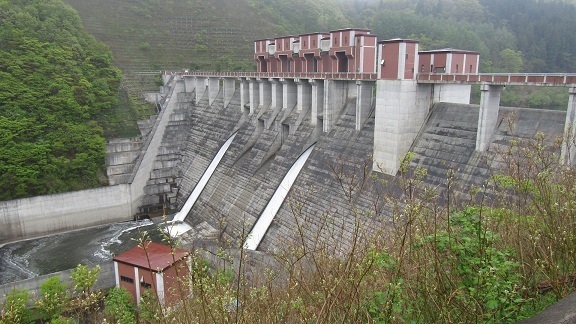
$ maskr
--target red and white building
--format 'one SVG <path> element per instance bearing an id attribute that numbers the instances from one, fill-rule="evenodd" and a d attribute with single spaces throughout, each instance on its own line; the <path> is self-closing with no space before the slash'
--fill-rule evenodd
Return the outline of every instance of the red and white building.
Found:
<path id="1" fill-rule="evenodd" d="M 379 47 L 378 60 L 378 79 L 395 80 L 415 79 L 416 72 L 415 68 L 418 64 L 419 60 L 418 49 L 418 42 L 413 40 L 399 39 L 391 39 L 378 42 Z"/>
<path id="2" fill-rule="evenodd" d="M 142 296 L 146 290 L 152 289 L 163 303 L 170 304 L 181 300 L 179 285 L 187 292 L 186 285 L 183 281 L 190 273 L 190 269 L 188 264 L 189 252 L 176 248 L 174 250 L 169 246 L 153 242 L 146 242 L 144 246 L 139 245 L 113 258 L 115 271 L 116 287 L 123 287 L 134 296 L 134 300 L 139 304 Z"/>
<path id="3" fill-rule="evenodd" d="M 459 74 L 477 74 L 479 66 L 479 53 L 475 52 L 448 48 L 444 49 L 425 51 L 419 51 L 418 41 L 406 39 L 397 39 L 385 40 L 378 42 L 376 35 L 371 35 L 368 29 L 346 28 L 332 31 L 328 33 L 314 33 L 259 40 L 255 41 L 255 51 L 254 58 L 257 62 L 257 72 L 349 73 L 376 74 L 378 79 L 396 79 L 400 80 L 415 79 L 418 73 Z"/>
<path id="4" fill-rule="evenodd" d="M 375 73 L 376 53 L 377 36 L 371 35 L 369 30 L 365 29 L 354 29 L 348 28 L 332 31 L 330 33 L 330 45 L 329 53 L 332 60 L 331 72 L 348 73 L 348 72 L 369 73 Z"/>
<path id="5" fill-rule="evenodd" d="M 257 62 L 257 72 L 300 72 L 313 73 L 317 72 L 360 73 L 376 73 L 377 43 L 377 37 L 373 35 L 366 29 L 354 29 L 348 28 L 332 31 L 328 33 L 313 33 L 296 36 L 288 36 L 271 39 L 264 39 L 255 41 L 255 51 L 254 58 Z"/>
<path id="6" fill-rule="evenodd" d="M 255 51 L 254 58 L 257 62 L 257 70 L 260 72 L 276 72 L 272 68 L 269 57 L 271 48 L 269 47 L 275 47 L 274 39 L 264 39 L 260 40 L 255 40 Z"/>
<path id="7" fill-rule="evenodd" d="M 331 64 L 330 58 L 327 51 L 322 51 L 321 46 L 323 40 L 329 40 L 330 34 L 326 33 L 313 33 L 311 34 L 306 34 L 300 35 L 299 44 L 298 55 L 302 61 L 301 72 L 312 73 L 325 71 L 324 63 L 327 63 L 327 70 Z"/>
<path id="8" fill-rule="evenodd" d="M 479 65 L 479 53 L 477 52 L 461 50 L 447 48 L 443 49 L 426 51 L 420 51 L 419 54 L 420 58 L 419 73 L 435 73 L 458 74 L 477 74 Z"/>

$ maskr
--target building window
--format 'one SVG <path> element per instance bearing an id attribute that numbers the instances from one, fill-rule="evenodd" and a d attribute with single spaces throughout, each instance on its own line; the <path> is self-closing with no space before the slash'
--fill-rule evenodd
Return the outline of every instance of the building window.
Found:
<path id="1" fill-rule="evenodd" d="M 303 44 L 304 49 L 306 46 L 306 42 L 304 39 Z"/>
<path id="2" fill-rule="evenodd" d="M 424 65 L 421 65 L 421 71 L 419 72 L 424 73 Z"/>
<path id="3" fill-rule="evenodd" d="M 470 65 L 470 72 L 468 73 L 472 73 L 473 71 L 473 65 Z"/>
<path id="4" fill-rule="evenodd" d="M 409 54 L 407 52 L 405 55 L 405 59 L 408 59 L 409 58 Z"/>
<path id="5" fill-rule="evenodd" d="M 316 46 L 316 40 L 313 40 L 313 46 Z"/>
<path id="6" fill-rule="evenodd" d="M 348 37 L 345 37 L 344 42 L 346 44 L 348 44 Z"/>
<path id="7" fill-rule="evenodd" d="M 457 64 L 456 66 L 455 73 L 458 73 L 459 71 L 459 65 Z"/>
<path id="8" fill-rule="evenodd" d="M 128 277 L 122 276 L 120 276 L 121 281 L 126 282 L 131 284 L 134 283 L 134 279 Z"/>
<path id="9" fill-rule="evenodd" d="M 431 65 L 430 68 L 430 73 L 433 73 L 434 72 L 433 67 L 433 65 Z"/>
<path id="10" fill-rule="evenodd" d="M 151 284 L 150 283 L 142 282 L 141 283 L 141 287 L 146 288 L 151 288 Z"/>

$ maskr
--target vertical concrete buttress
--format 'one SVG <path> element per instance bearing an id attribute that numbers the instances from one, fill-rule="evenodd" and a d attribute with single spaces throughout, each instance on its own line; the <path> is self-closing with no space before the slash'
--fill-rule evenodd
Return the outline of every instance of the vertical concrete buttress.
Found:
<path id="1" fill-rule="evenodd" d="M 481 84 L 481 96 L 476 144 L 476 151 L 485 151 L 489 144 L 494 131 L 497 125 L 501 93 L 505 86 Z"/>
<path id="2" fill-rule="evenodd" d="M 198 104 L 203 96 L 207 88 L 207 78 L 205 77 L 198 76 L 194 79 L 196 79 L 196 85 L 195 89 L 196 89 L 195 95 L 196 97 L 195 104 Z"/>
<path id="3" fill-rule="evenodd" d="M 283 100 L 283 85 L 280 81 L 279 79 L 274 78 L 270 78 L 269 80 L 271 84 L 271 104 L 273 109 L 276 108 L 282 108 Z"/>
<path id="4" fill-rule="evenodd" d="M 240 97 L 240 108 L 242 113 L 246 107 L 246 106 L 250 101 L 250 89 L 249 82 L 247 79 L 243 78 L 238 78 L 240 85 L 239 83 Z"/>
<path id="5" fill-rule="evenodd" d="M 283 98 L 282 105 L 282 109 L 292 109 L 296 105 L 297 99 L 297 92 L 296 85 L 293 79 L 287 79 L 283 78 L 279 80 L 282 84 L 283 92 L 282 100 Z"/>
<path id="6" fill-rule="evenodd" d="M 272 93 L 270 81 L 268 79 L 258 78 L 257 79 L 258 83 L 259 81 L 259 96 L 260 94 L 259 107 L 258 105 L 259 111 L 261 108 L 265 108 L 265 109 L 269 107 L 271 103 Z"/>
<path id="7" fill-rule="evenodd" d="M 355 129 L 360 130 L 362 126 L 368 117 L 371 108 L 372 102 L 372 93 L 374 82 L 370 81 L 356 81 L 357 92 L 356 107 L 356 116 Z"/>
<path id="8" fill-rule="evenodd" d="M 311 102 L 312 94 L 311 86 L 306 80 L 302 79 L 294 79 L 297 87 L 297 111 L 300 112 L 307 109 L 311 107 L 312 101 Z"/>
<path id="9" fill-rule="evenodd" d="M 220 78 L 218 77 L 210 77 L 212 78 L 208 78 L 208 82 L 209 100 L 209 105 L 212 105 L 217 96 L 220 91 Z"/>
<path id="10" fill-rule="evenodd" d="M 185 90 L 185 92 L 191 92 L 195 90 L 196 88 L 196 77 L 194 76 L 184 76 Z"/>
<path id="11" fill-rule="evenodd" d="M 324 103 L 324 80 L 310 79 L 309 82 L 311 86 L 311 124 L 316 126 L 318 118 L 318 114 L 323 111 Z"/>
<path id="12" fill-rule="evenodd" d="M 224 103 L 224 107 L 227 107 L 231 101 L 233 96 L 235 92 L 236 80 L 233 78 L 223 78 L 223 91 Z"/>
<path id="13" fill-rule="evenodd" d="M 373 156 L 374 160 L 373 170 L 392 175 L 396 175 L 404 158 L 418 134 L 427 117 L 432 101 L 432 86 L 427 84 L 419 84 L 414 80 L 377 80 L 377 86 Z"/>
<path id="14" fill-rule="evenodd" d="M 260 82 L 256 80 L 258 79 L 247 78 L 247 80 L 249 84 L 249 93 L 250 111 L 250 115 L 254 114 L 259 107 L 260 105 Z"/>
<path id="15" fill-rule="evenodd" d="M 337 115 L 342 109 L 345 105 L 348 94 L 347 92 L 348 88 L 348 81 L 332 80 L 325 79 L 324 82 L 324 100 L 323 123 L 323 132 L 329 132 L 336 121 Z"/>
<path id="16" fill-rule="evenodd" d="M 561 163 L 565 165 L 570 165 L 571 167 L 574 163 L 576 151 L 575 147 L 576 143 L 576 88 L 572 86 L 569 90 L 569 99 L 566 114 L 565 124 L 564 137 L 561 150 Z"/>

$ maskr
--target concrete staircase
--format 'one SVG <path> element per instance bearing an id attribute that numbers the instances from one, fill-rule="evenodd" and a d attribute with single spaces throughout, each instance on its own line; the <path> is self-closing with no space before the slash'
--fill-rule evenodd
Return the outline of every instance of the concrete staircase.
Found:
<path id="1" fill-rule="evenodd" d="M 181 93 L 177 95 L 177 106 L 174 111 L 169 117 L 169 121 L 163 137 L 161 145 L 148 181 L 144 189 L 145 195 L 140 209 L 140 213 L 153 214 L 158 214 L 176 209 L 177 203 L 178 186 L 182 179 L 179 167 L 182 160 L 182 153 L 187 141 L 188 131 L 191 127 L 192 123 L 191 114 L 195 107 L 191 101 L 192 96 L 185 93 Z"/>

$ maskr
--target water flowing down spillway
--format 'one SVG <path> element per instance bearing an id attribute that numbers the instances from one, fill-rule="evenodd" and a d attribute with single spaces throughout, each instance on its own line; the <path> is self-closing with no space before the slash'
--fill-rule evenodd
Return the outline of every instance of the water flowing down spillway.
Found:
<path id="1" fill-rule="evenodd" d="M 220 149 L 204 173 L 180 211 L 174 216 L 173 221 L 169 228 L 169 232 L 171 236 L 178 236 L 186 232 L 191 229 L 189 225 L 183 222 L 203 190 L 226 152 L 234 139 L 237 133 L 232 134 Z"/>
<path id="2" fill-rule="evenodd" d="M 244 245 L 245 248 L 251 250 L 256 250 L 267 231 L 275 216 L 278 211 L 308 158 L 312 151 L 315 145 L 313 145 L 303 153 L 301 155 L 292 166 L 285 176 L 265 208 L 249 235 Z"/>

